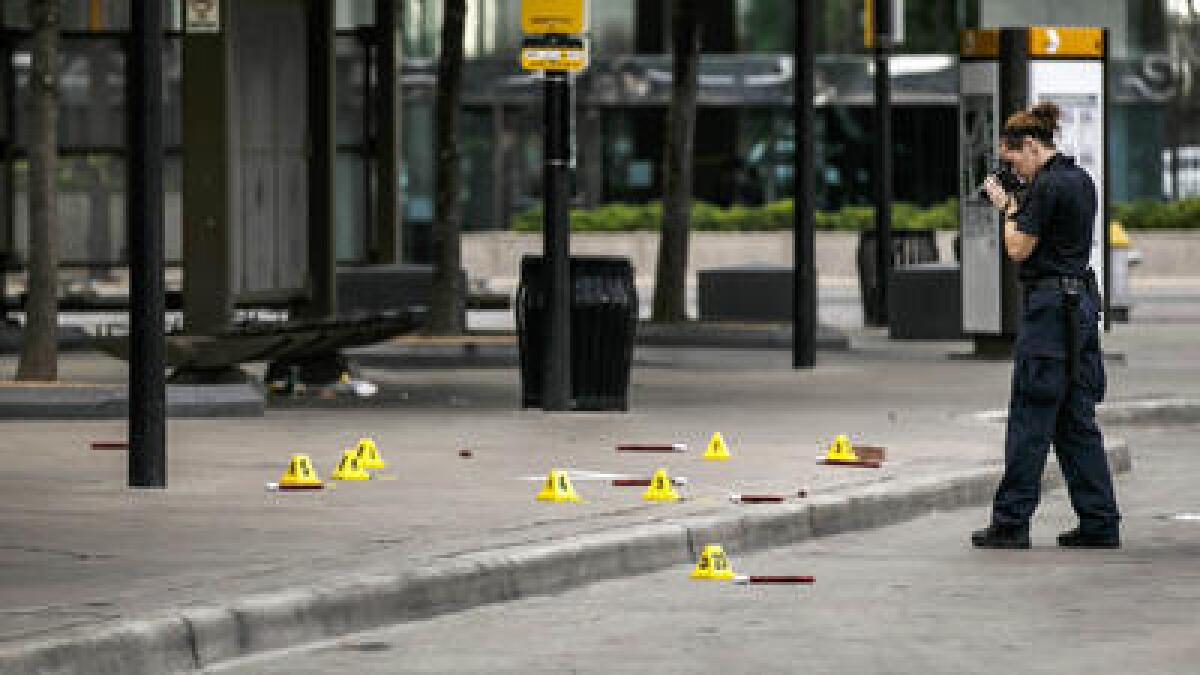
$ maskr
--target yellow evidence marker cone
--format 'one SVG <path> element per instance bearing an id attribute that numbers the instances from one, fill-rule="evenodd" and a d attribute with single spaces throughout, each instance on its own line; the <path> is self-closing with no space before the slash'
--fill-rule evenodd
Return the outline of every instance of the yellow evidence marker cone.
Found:
<path id="1" fill-rule="evenodd" d="M 721 433 L 715 431 L 709 442 L 702 459 L 707 460 L 727 460 L 731 457 L 729 450 Z"/>
<path id="2" fill-rule="evenodd" d="M 695 568 L 689 576 L 693 579 L 730 580 L 735 576 L 721 545 L 716 544 L 706 544 L 703 549 L 699 560 Z"/>
<path id="3" fill-rule="evenodd" d="M 671 481 L 665 469 L 658 469 L 653 476 L 650 482 L 650 486 L 643 495 L 643 500 L 657 502 L 678 501 L 681 497 L 674 489 Z"/>
<path id="4" fill-rule="evenodd" d="M 288 466 L 279 482 L 279 489 L 320 489 L 324 487 L 316 472 L 308 455 L 296 454 L 291 457 Z"/>
<path id="5" fill-rule="evenodd" d="M 371 476 L 359 463 L 355 450 L 347 449 L 344 453 L 339 465 L 331 475 L 331 480 L 369 480 Z"/>
<path id="6" fill-rule="evenodd" d="M 549 472 L 543 489 L 537 494 L 536 499 L 540 501 L 565 502 L 581 502 L 582 500 L 573 487 L 566 471 L 554 469 Z"/>
<path id="7" fill-rule="evenodd" d="M 386 463 L 382 458 L 380 453 L 374 440 L 368 437 L 359 438 L 356 448 L 356 456 L 359 466 L 364 469 L 386 469 Z"/>
<path id="8" fill-rule="evenodd" d="M 827 462 L 858 462 L 859 459 L 846 435 L 838 435 L 830 446 L 824 459 Z"/>

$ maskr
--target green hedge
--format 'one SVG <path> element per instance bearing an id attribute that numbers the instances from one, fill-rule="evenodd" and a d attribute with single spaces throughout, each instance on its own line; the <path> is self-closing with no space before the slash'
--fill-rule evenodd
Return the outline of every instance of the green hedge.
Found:
<path id="1" fill-rule="evenodd" d="M 793 200 L 786 199 L 759 206 L 736 205 L 724 208 L 701 202 L 693 202 L 691 212 L 691 228 L 696 231 L 770 231 L 792 229 Z M 617 232 L 658 230 L 661 220 L 661 202 L 651 202 L 643 205 L 612 203 L 592 209 L 572 209 L 571 214 L 571 230 L 579 232 Z M 905 203 L 893 204 L 893 226 L 899 228 L 925 228 L 956 229 L 958 221 L 957 199 L 926 208 L 921 208 Z M 817 211 L 816 226 L 819 230 L 857 231 L 873 227 L 874 208 L 854 206 L 831 212 Z M 542 209 L 537 207 L 515 217 L 512 228 L 517 231 L 540 231 L 542 227 Z"/>
<path id="2" fill-rule="evenodd" d="M 723 208 L 701 202 L 693 202 L 691 214 L 691 228 L 696 231 L 770 231 L 791 229 L 793 201 L 786 199 L 759 206 L 734 206 Z M 1200 197 L 1172 202 L 1141 200 L 1113 205 L 1111 217 L 1131 230 L 1200 228 Z M 571 214 L 571 230 L 579 232 L 621 232 L 658 230 L 661 220 L 661 203 L 652 202 L 644 205 L 613 203 L 593 209 L 572 209 Z M 958 226 L 958 203 L 955 198 L 929 207 L 920 207 L 906 203 L 893 204 L 892 223 L 895 228 L 956 230 Z M 858 231 L 874 228 L 874 208 L 869 206 L 850 206 L 834 211 L 817 211 L 816 229 L 827 231 Z M 540 206 L 515 217 L 512 226 L 515 231 L 537 232 L 542 230 L 542 212 Z"/>
<path id="3" fill-rule="evenodd" d="M 1190 198 L 1171 202 L 1165 202 L 1150 200 L 1141 200 L 1113 205 L 1111 218 L 1121 222 L 1125 228 L 1133 230 L 1170 229 L 1193 229 L 1200 228 L 1200 198 Z"/>

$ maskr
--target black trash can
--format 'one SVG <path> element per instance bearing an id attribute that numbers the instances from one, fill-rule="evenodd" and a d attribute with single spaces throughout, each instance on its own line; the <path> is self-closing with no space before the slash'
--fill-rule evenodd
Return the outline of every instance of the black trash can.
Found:
<path id="1" fill-rule="evenodd" d="M 872 229 L 861 231 L 856 257 L 861 301 L 865 326 L 886 326 L 886 318 L 879 310 L 879 299 L 880 285 L 877 269 L 876 232 Z M 892 255 L 892 265 L 897 266 L 940 262 L 936 241 L 936 231 L 932 229 L 895 229 L 891 231 Z"/>
<path id="2" fill-rule="evenodd" d="M 571 308 L 571 378 L 572 408 L 576 410 L 609 411 L 628 411 L 628 389 L 638 305 L 631 262 L 626 258 L 608 257 L 572 257 L 570 263 L 572 287 Z M 548 335 L 548 285 L 541 256 L 525 256 L 522 260 L 516 306 L 523 407 L 542 407 Z"/>

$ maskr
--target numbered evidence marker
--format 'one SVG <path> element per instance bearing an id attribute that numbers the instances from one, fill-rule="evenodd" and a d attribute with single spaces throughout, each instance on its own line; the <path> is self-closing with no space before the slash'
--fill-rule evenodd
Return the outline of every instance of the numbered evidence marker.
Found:
<path id="1" fill-rule="evenodd" d="M 658 469 L 651 479 L 650 485 L 647 491 L 643 495 L 643 500 L 647 501 L 662 502 L 671 502 L 680 500 L 680 495 L 673 489 L 673 483 L 667 474 L 666 469 Z"/>
<path id="2" fill-rule="evenodd" d="M 720 432 L 715 432 L 711 437 L 702 459 L 707 460 L 727 460 L 731 458 L 728 446 Z"/>
<path id="3" fill-rule="evenodd" d="M 317 490 L 322 489 L 324 485 L 317 475 L 309 455 L 297 454 L 292 456 L 287 467 L 276 488 L 281 491 L 296 490 Z"/>
<path id="4" fill-rule="evenodd" d="M 881 462 L 864 460 L 858 457 L 846 435 L 838 435 L 829 448 L 825 456 L 818 461 L 819 464 L 871 468 L 877 468 L 881 467 Z"/>
<path id="5" fill-rule="evenodd" d="M 695 568 L 690 575 L 691 579 L 714 580 L 732 580 L 735 575 L 721 546 L 717 544 L 707 544 L 702 551 L 700 558 Z"/>
<path id="6" fill-rule="evenodd" d="M 558 469 L 552 469 L 547 476 L 543 489 L 537 494 L 536 499 L 540 501 L 563 502 L 582 502 L 581 498 L 575 491 L 566 471 Z"/>
<path id="7" fill-rule="evenodd" d="M 364 437 L 359 439 L 356 448 L 356 455 L 360 467 L 364 469 L 386 469 L 386 463 L 382 458 L 377 445 L 373 439 L 369 437 Z"/>
<path id="8" fill-rule="evenodd" d="M 355 449 L 348 449 L 344 451 L 343 456 L 339 464 L 335 470 L 331 475 L 331 480 L 350 481 L 370 480 L 371 476 L 360 464 L 358 458 L 357 453 Z"/>

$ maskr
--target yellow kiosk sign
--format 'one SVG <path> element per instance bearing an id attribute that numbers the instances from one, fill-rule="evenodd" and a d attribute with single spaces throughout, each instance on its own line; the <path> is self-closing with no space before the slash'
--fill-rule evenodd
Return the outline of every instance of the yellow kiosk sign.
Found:
<path id="1" fill-rule="evenodd" d="M 1102 29 L 1081 27 L 1029 27 L 1027 33 L 1027 49 L 1030 56 L 1041 58 L 1101 58 L 1105 51 L 1105 37 Z M 961 56 L 980 58 L 998 58 L 1000 51 L 1000 29 L 968 29 L 961 32 Z"/>
<path id="2" fill-rule="evenodd" d="M 1105 38 L 1101 28 L 1062 27 L 1031 27 L 1029 37 L 1029 51 L 1031 55 L 1043 57 L 1089 57 L 1098 58 L 1103 56 L 1105 49 Z"/>
<path id="3" fill-rule="evenodd" d="M 586 32 L 586 0 L 522 0 L 522 31 L 527 34 L 564 34 L 577 35 Z"/>

